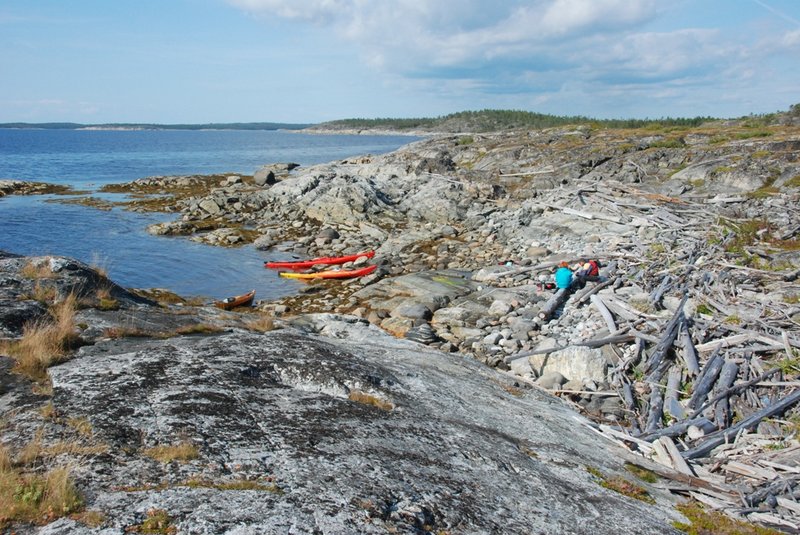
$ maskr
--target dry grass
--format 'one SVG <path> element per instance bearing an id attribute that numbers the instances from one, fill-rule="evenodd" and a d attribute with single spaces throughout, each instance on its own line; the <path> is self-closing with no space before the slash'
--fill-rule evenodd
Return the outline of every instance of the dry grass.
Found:
<path id="1" fill-rule="evenodd" d="M 61 455 L 66 455 L 82 457 L 101 455 L 107 453 L 110 449 L 107 444 L 100 443 L 88 445 L 74 441 L 69 441 L 61 440 L 45 447 L 42 441 L 43 438 L 40 430 L 33 439 L 21 449 L 16 458 L 16 464 L 20 466 L 33 466 L 39 461 L 49 461 Z"/>
<path id="2" fill-rule="evenodd" d="M 264 491 L 279 494 L 283 494 L 283 490 L 270 479 L 262 480 L 245 480 L 223 481 L 217 482 L 201 478 L 191 478 L 180 485 L 192 488 L 210 488 L 225 491 L 247 490 Z"/>
<path id="3" fill-rule="evenodd" d="M 225 329 L 208 324 L 201 323 L 197 324 L 192 324 L 179 327 L 172 331 L 149 331 L 135 327 L 109 327 L 104 330 L 104 336 L 113 339 L 117 339 L 129 337 L 148 337 L 165 339 L 181 335 L 200 334 L 212 334 L 221 332 Z"/>
<path id="4" fill-rule="evenodd" d="M 348 396 L 351 401 L 371 406 L 373 406 L 385 411 L 390 411 L 394 409 L 394 405 L 389 401 L 380 398 L 374 395 L 357 390 L 352 390 Z"/>
<path id="5" fill-rule="evenodd" d="M 108 275 L 107 260 L 102 258 L 99 254 L 95 253 L 92 256 L 92 261 L 90 267 L 100 276 L 105 279 L 108 279 Z"/>
<path id="6" fill-rule="evenodd" d="M 132 292 L 137 295 L 155 301 L 161 305 L 166 307 L 170 305 L 202 306 L 206 304 L 206 300 L 200 297 L 195 297 L 187 299 L 167 290 L 156 288 L 152 289 L 133 289 Z"/>
<path id="7" fill-rule="evenodd" d="M 62 455 L 70 455 L 83 457 L 100 455 L 110 452 L 110 447 L 106 444 L 100 443 L 92 445 L 86 445 L 71 441 L 59 441 L 50 446 L 42 448 L 41 455 L 44 458 L 53 458 Z"/>
<path id="8" fill-rule="evenodd" d="M 245 326 L 248 330 L 261 333 L 271 331 L 275 329 L 274 319 L 271 315 L 265 314 L 260 314 L 254 319 L 250 320 L 245 323 Z"/>
<path id="9" fill-rule="evenodd" d="M 97 308 L 100 310 L 119 310 L 119 302 L 111 295 L 111 286 L 108 284 L 102 284 L 97 289 L 95 295 L 97 302 Z"/>
<path id="10" fill-rule="evenodd" d="M 33 384 L 31 389 L 34 394 L 45 397 L 53 397 L 53 386 L 49 376 L 45 376 L 45 378 L 41 382 Z"/>
<path id="11" fill-rule="evenodd" d="M 97 528 L 102 526 L 107 520 L 105 514 L 99 511 L 83 511 L 85 512 L 76 513 L 69 516 L 74 520 L 83 524 L 91 528 Z"/>
<path id="12" fill-rule="evenodd" d="M 93 432 L 91 424 L 86 418 L 68 418 L 67 421 L 67 425 L 71 427 L 77 431 L 81 436 L 89 438 L 93 437 Z"/>
<path id="13" fill-rule="evenodd" d="M 57 294 L 56 287 L 43 284 L 38 279 L 34 285 L 32 293 L 28 294 L 23 294 L 19 297 L 24 300 L 28 299 L 37 301 L 43 304 L 49 304 L 55 301 Z"/>
<path id="14" fill-rule="evenodd" d="M 145 520 L 140 525 L 130 526 L 125 529 L 126 532 L 149 534 L 155 534 L 168 535 L 177 533 L 177 528 L 172 525 L 172 520 L 167 511 L 160 509 L 152 509 L 147 511 Z"/>
<path id="15" fill-rule="evenodd" d="M 172 333 L 161 333 L 160 336 L 166 338 L 178 335 L 201 334 L 212 334 L 224 331 L 224 329 L 210 324 L 202 323 L 194 324 L 183 326 L 178 328 Z"/>
<path id="16" fill-rule="evenodd" d="M 113 339 L 118 339 L 128 337 L 149 337 L 157 335 L 139 328 L 113 327 L 108 327 L 103 332 L 105 337 Z"/>
<path id="17" fill-rule="evenodd" d="M 11 455 L 7 447 L 0 443 L 0 472 L 5 472 L 11 469 L 12 465 L 12 460 Z"/>
<path id="18" fill-rule="evenodd" d="M 16 362 L 15 371 L 28 376 L 35 381 L 40 382 L 46 378 L 46 371 L 49 366 L 65 360 L 67 352 L 77 343 L 78 339 L 75 322 L 76 298 L 74 294 L 70 294 L 65 299 L 51 307 L 52 321 L 37 321 L 25 326 L 23 330 L 23 336 L 19 341 L 11 343 L 7 349 Z"/>
<path id="19" fill-rule="evenodd" d="M 173 461 L 186 462 L 199 458 L 199 451 L 196 446 L 186 441 L 173 445 L 158 446 L 151 448 L 145 449 L 142 453 L 147 456 L 164 463 L 168 463 Z"/>
<path id="20" fill-rule="evenodd" d="M 44 456 L 43 451 L 44 451 L 44 447 L 42 443 L 43 435 L 43 431 L 39 429 L 34 438 L 23 447 L 18 454 L 16 460 L 16 464 L 24 466 L 32 465 L 36 460 Z"/>
<path id="21" fill-rule="evenodd" d="M 53 278 L 57 275 L 51 271 L 48 262 L 36 263 L 29 261 L 21 268 L 20 273 L 23 277 L 36 280 L 48 278 Z"/>
<path id="22" fill-rule="evenodd" d="M 83 506 L 82 501 L 72 481 L 71 468 L 67 466 L 55 467 L 43 474 L 22 472 L 8 463 L 0 467 L 0 504 L 4 504 L 0 510 L 0 527 L 4 527 L 11 522 L 18 521 L 43 524 L 50 522 L 59 517 L 78 511 Z"/>
<path id="23" fill-rule="evenodd" d="M 52 402 L 48 402 L 43 406 L 39 409 L 39 413 L 44 419 L 53 421 L 57 419 L 57 412 Z"/>

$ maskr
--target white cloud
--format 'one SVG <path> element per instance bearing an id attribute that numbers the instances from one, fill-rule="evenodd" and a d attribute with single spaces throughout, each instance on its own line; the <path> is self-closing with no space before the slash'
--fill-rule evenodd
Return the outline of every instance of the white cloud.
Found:
<path id="1" fill-rule="evenodd" d="M 794 30 L 796 31 L 787 32 L 782 36 L 780 41 L 782 46 L 786 48 L 800 48 L 800 30 Z"/>
<path id="2" fill-rule="evenodd" d="M 398 0 L 390 3 L 371 0 L 228 0 L 230 4 L 257 15 L 309 22 L 332 29 L 339 37 L 358 44 L 370 64 L 400 71 L 464 65 L 477 60 L 516 58 L 530 53 L 533 46 L 560 41 L 568 37 L 579 38 L 599 32 L 629 28 L 654 16 L 658 12 L 655 0 L 512 0 L 501 2 L 478 0 Z"/>
<path id="3" fill-rule="evenodd" d="M 249 13 L 272 20 L 278 18 L 302 24 L 311 23 L 330 34 L 323 37 L 354 45 L 363 65 L 416 85 L 418 91 L 433 91 L 445 102 L 485 100 L 487 106 L 525 102 L 534 108 L 542 105 L 561 106 L 580 102 L 603 106 L 617 97 L 616 109 L 637 109 L 633 99 L 688 100 L 690 95 L 697 101 L 700 89 L 713 95 L 713 87 L 744 86 L 747 72 L 753 78 L 769 75 L 766 65 L 774 54 L 789 56 L 800 47 L 800 30 L 757 35 L 710 24 L 691 24 L 658 26 L 670 9 L 683 16 L 692 2 L 678 3 L 679 7 L 653 0 L 396 0 L 227 0 L 230 4 Z M 576 113 L 593 113 L 590 108 Z"/>
<path id="4" fill-rule="evenodd" d="M 640 33 L 627 36 L 612 46 L 609 69 L 618 64 L 617 70 L 639 73 L 643 78 L 676 75 L 714 64 L 726 63 L 738 53 L 733 47 L 722 45 L 716 30 L 681 30 L 667 33 Z"/>

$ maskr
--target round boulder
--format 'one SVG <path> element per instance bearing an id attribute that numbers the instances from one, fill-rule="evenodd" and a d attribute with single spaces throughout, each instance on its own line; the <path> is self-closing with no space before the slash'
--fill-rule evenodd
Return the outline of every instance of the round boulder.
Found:
<path id="1" fill-rule="evenodd" d="M 396 307 L 390 312 L 390 317 L 400 317 L 414 320 L 418 319 L 425 320 L 430 320 L 433 314 L 429 307 L 422 303 L 414 301 L 404 301 Z"/>

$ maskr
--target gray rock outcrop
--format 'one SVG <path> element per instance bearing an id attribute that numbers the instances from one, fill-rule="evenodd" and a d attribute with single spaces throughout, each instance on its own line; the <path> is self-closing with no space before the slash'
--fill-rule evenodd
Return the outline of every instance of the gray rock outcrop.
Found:
<path id="1" fill-rule="evenodd" d="M 566 405 L 533 389 L 515 397 L 502 388 L 510 379 L 464 358 L 424 349 L 415 343 L 394 339 L 363 323 L 324 315 L 306 317 L 294 328 L 259 335 L 238 333 L 207 337 L 183 337 L 162 341 L 114 340 L 82 348 L 74 360 L 51 369 L 55 405 L 63 417 L 88 420 L 95 439 L 109 445 L 109 454 L 81 465 L 76 475 L 89 492 L 89 508 L 105 511 L 108 529 L 116 531 L 140 522 L 148 508 L 166 510 L 180 533 L 313 533 L 459 532 L 464 533 L 669 533 L 676 514 L 664 505 L 650 506 L 602 488 L 586 466 L 610 474 L 623 472 L 618 450 L 575 422 L 579 418 Z M 158 462 L 143 453 L 150 448 L 184 442 L 196 446 L 199 457 L 182 464 Z M 260 490 L 220 490 L 226 482 L 261 482 Z M 80 533 L 97 532 L 62 519 L 58 529 Z"/>

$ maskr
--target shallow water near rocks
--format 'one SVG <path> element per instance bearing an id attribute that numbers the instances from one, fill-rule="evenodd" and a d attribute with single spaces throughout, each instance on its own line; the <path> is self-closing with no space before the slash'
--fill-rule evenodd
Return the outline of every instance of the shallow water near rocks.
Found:
<path id="1" fill-rule="evenodd" d="M 77 189 L 92 191 L 104 184 L 125 182 L 149 176 L 189 174 L 252 174 L 260 165 L 290 161 L 305 166 L 360 155 L 388 152 L 417 139 L 403 136 L 379 136 L 311 135 L 274 131 L 134 131 L 0 130 L 0 179 L 33 180 L 68 185 Z M 8 196 L 0 198 L 0 250 L 23 255 L 55 255 L 68 256 L 105 269 L 113 281 L 130 288 L 163 288 L 187 297 L 196 296 L 218 299 L 256 289 L 256 299 L 273 299 L 295 293 L 302 283 L 278 277 L 277 272 L 263 268 L 264 261 L 288 258 L 279 251 L 258 251 L 254 247 L 222 248 L 197 243 L 181 237 L 150 236 L 145 230 L 149 224 L 175 219 L 175 214 L 141 214 L 115 208 L 109 211 L 58 202 L 63 196 Z"/>
<path id="2" fill-rule="evenodd" d="M 44 202 L 53 196 L 16 198 L 10 203 L 8 198 L 0 199 L 0 212 L 3 216 L 0 249 L 28 256 L 54 254 L 76 258 L 107 271 L 112 280 L 128 288 L 164 288 L 183 296 L 200 296 L 217 299 L 256 289 L 258 299 L 274 299 L 296 292 L 297 282 L 288 284 L 273 271 L 262 267 L 265 261 L 282 257 L 281 252 L 259 251 L 250 245 L 238 248 L 214 247 L 178 237 L 154 237 L 145 232 L 146 225 L 170 219 L 170 214 L 145 214 L 128 212 L 118 208 L 107 211 L 56 202 Z"/>

